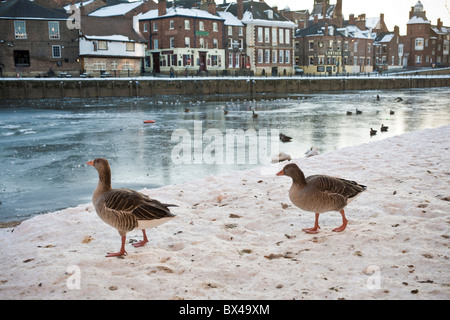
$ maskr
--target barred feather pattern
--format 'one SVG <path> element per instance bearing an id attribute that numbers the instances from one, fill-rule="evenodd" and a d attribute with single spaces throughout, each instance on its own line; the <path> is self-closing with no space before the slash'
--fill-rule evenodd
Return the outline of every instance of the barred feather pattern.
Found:
<path id="1" fill-rule="evenodd" d="M 293 183 L 289 192 L 290 198 L 294 205 L 303 210 L 318 213 L 322 213 L 330 211 L 340 211 L 359 194 L 367 189 L 367 187 L 356 182 L 326 175 L 313 175 L 305 178 L 303 173 L 298 166 L 290 163 L 289 167 L 284 169 L 285 174 L 293 178 Z"/>
<path id="2" fill-rule="evenodd" d="M 99 183 L 93 195 L 93 202 L 98 216 L 106 223 L 117 229 L 123 237 L 126 233 L 138 227 L 139 221 L 146 220 L 154 220 L 175 217 L 170 211 L 168 207 L 176 205 L 162 203 L 143 194 L 130 189 L 111 189 L 111 175 L 109 165 L 106 159 L 98 158 L 94 160 L 94 165 L 99 173 Z"/>

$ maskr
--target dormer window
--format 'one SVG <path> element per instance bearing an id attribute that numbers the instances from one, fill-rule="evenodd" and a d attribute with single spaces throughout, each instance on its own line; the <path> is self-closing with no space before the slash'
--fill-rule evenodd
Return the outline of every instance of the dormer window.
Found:
<path id="1" fill-rule="evenodd" d="M 273 17 L 273 10 L 265 10 L 266 15 L 267 13 L 268 19 L 271 19 L 272 21 Z"/>

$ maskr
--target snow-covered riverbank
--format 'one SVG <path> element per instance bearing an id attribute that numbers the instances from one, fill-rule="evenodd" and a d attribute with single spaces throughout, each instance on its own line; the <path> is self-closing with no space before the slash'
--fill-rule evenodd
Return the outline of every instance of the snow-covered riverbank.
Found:
<path id="1" fill-rule="evenodd" d="M 107 251 L 118 251 L 120 244 L 118 232 L 98 219 L 91 203 L 35 217 L 14 228 L 0 230 L 0 299 L 450 299 L 449 255 L 450 169 L 450 125 L 439 128 L 409 133 L 308 158 L 294 160 L 307 175 L 322 173 L 354 180 L 368 186 L 368 190 L 350 204 L 346 211 L 349 223 L 345 232 L 337 233 L 330 231 L 341 224 L 340 213 L 321 214 L 321 232 L 317 235 L 304 234 L 300 229 L 313 226 L 314 214 L 299 210 L 290 203 L 287 193 L 291 183 L 290 178 L 274 176 L 285 164 L 274 164 L 250 170 L 210 177 L 184 184 L 142 191 L 155 199 L 180 205 L 172 210 L 178 218 L 147 232 L 150 242 L 140 249 L 127 244 L 128 255 L 122 259 L 104 257 Z M 140 240 L 142 233 L 135 230 L 128 235 L 128 240 Z"/>

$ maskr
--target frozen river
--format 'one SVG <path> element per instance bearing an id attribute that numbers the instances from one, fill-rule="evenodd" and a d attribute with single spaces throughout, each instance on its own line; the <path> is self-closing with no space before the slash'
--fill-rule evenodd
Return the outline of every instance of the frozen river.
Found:
<path id="1" fill-rule="evenodd" d="M 371 91 L 304 95 L 274 100 L 220 102 L 180 101 L 173 97 L 164 99 L 138 98 L 121 98 L 0 101 L 0 221 L 22 220 L 39 213 L 52 211 L 89 202 L 98 180 L 97 172 L 84 164 L 96 157 L 105 157 L 111 162 L 113 187 L 125 187 L 137 189 L 150 188 L 179 183 L 212 175 L 254 167 L 264 162 L 251 146 L 255 143 L 262 149 L 264 138 L 268 138 L 267 146 L 273 146 L 295 158 L 304 157 L 307 149 L 312 146 L 318 147 L 322 153 L 403 133 L 450 124 L 450 90 L 446 88 L 402 90 L 400 91 Z M 240 132 L 246 133 L 247 150 L 244 161 L 239 161 L 239 146 L 234 150 L 236 157 L 230 158 L 228 135 L 234 131 L 237 146 Z M 278 132 L 293 137 L 292 143 L 279 143 Z M 381 123 L 389 127 L 388 132 L 380 132 Z M 379 133 L 372 137 L 368 134 L 372 127 Z M 273 148 L 266 152 L 269 157 L 278 149 Z M 143 124 L 144 120 L 155 120 L 154 124 Z M 252 116 L 252 108 L 259 115 L 255 120 Z M 356 115 L 356 109 L 362 110 L 362 114 Z M 396 97 L 401 97 L 404 101 L 397 102 Z M 346 115 L 347 110 L 354 113 L 350 116 Z"/>

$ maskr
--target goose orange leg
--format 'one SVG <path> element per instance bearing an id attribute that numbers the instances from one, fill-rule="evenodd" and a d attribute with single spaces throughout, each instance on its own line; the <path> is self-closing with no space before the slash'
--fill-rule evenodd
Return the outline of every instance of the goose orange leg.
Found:
<path id="1" fill-rule="evenodd" d="M 313 228 L 309 228 L 303 229 L 301 230 L 309 234 L 316 234 L 320 231 L 317 230 L 321 228 L 320 227 L 318 223 L 319 215 L 319 213 L 316 213 L 315 216 L 315 223 Z"/>
<path id="2" fill-rule="evenodd" d="M 145 229 L 142 229 L 143 235 L 143 240 L 135 243 L 133 243 L 134 248 L 135 247 L 141 247 L 145 245 L 148 241 L 146 234 Z"/>
<path id="3" fill-rule="evenodd" d="M 344 231 L 347 225 L 348 220 L 346 219 L 344 210 L 341 210 L 340 212 L 342 216 L 343 222 L 343 224 L 339 227 L 332 230 L 335 232 L 340 232 Z"/>
<path id="4" fill-rule="evenodd" d="M 127 251 L 126 253 L 125 248 L 126 237 L 125 235 L 121 237 L 122 242 L 120 251 L 116 253 L 109 253 L 105 256 L 107 257 L 111 257 L 127 255 Z"/>

